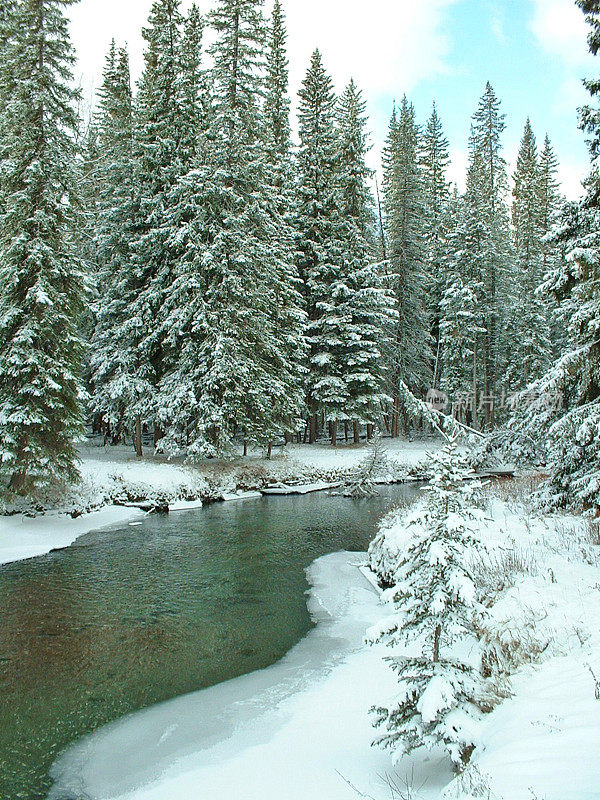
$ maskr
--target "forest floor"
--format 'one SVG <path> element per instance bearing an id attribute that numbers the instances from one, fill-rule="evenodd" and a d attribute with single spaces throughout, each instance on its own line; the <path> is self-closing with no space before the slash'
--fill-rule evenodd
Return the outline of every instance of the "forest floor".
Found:
<path id="1" fill-rule="evenodd" d="M 193 466 L 151 454 L 138 459 L 129 447 L 89 443 L 80 448 L 81 483 L 42 499 L 35 513 L 28 509 L 8 516 L 0 516 L 0 564 L 41 555 L 53 549 L 65 547 L 85 533 L 101 527 L 133 521 L 144 512 L 117 504 L 125 502 L 143 502 L 193 507 L 200 501 L 243 499 L 245 493 L 260 489 L 273 482 L 316 483 L 321 481 L 338 482 L 349 476 L 368 452 L 364 442 L 359 445 L 341 443 L 335 448 L 328 445 L 291 445 L 274 449 L 271 459 L 267 459 L 262 451 L 232 460 L 209 460 Z M 402 480 L 418 473 L 428 451 L 437 449 L 441 443 L 434 438 L 385 440 L 389 464 L 382 479 L 391 482 Z"/>
<path id="2" fill-rule="evenodd" d="M 340 552 L 317 560 L 308 572 L 311 586 L 308 603 L 317 627 L 280 662 L 269 668 L 146 710 L 112 724 L 69 750 L 55 766 L 56 784 L 50 798 L 75 788 L 87 797 L 117 800 L 188 800 L 199 797 L 235 797 L 239 800 L 353 800 L 475 800 L 598 800 L 600 796 L 600 690 L 591 673 L 600 674 L 600 552 L 597 530 L 584 519 L 564 516 L 540 517 L 513 497 L 492 496 L 481 534 L 492 559 L 487 574 L 494 600 L 490 610 L 516 660 L 508 697 L 484 718 L 470 767 L 457 779 L 444 752 L 416 752 L 392 765 L 389 753 L 370 746 L 375 734 L 368 711 L 373 704 L 386 705 L 395 694 L 396 678 L 383 660 L 391 651 L 383 645 L 366 646 L 365 633 L 387 613 L 378 594 L 355 566 L 360 555 Z M 201 732 L 198 721 L 210 715 L 210 735 Z"/>

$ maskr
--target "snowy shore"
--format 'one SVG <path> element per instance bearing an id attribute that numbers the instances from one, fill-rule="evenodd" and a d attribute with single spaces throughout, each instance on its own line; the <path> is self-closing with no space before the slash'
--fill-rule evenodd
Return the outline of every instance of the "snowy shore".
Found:
<path id="1" fill-rule="evenodd" d="M 98 528 L 135 521 L 143 513 L 136 508 L 116 506 L 115 502 L 147 501 L 170 505 L 173 510 L 188 510 L 202 505 L 203 501 L 235 500 L 256 496 L 256 490 L 274 482 L 335 482 L 350 473 L 366 454 L 365 444 L 359 446 L 341 445 L 337 447 L 290 445 L 270 461 L 260 454 L 238 461 L 212 461 L 200 466 L 185 466 L 152 458 L 136 459 L 126 447 L 89 447 L 82 449 L 81 483 L 60 500 L 60 509 L 50 508 L 36 516 L 17 514 L 0 517 L 0 564 L 35 557 L 72 544 L 79 536 Z M 395 440 L 387 445 L 391 463 L 389 482 L 400 480 L 425 459 L 426 452 L 439 446 L 436 440 L 415 441 Z"/>
<path id="2" fill-rule="evenodd" d="M 444 753 L 417 752 L 392 766 L 389 754 L 370 746 L 374 733 L 368 711 L 373 704 L 383 703 L 397 691 L 396 679 L 382 659 L 391 652 L 384 645 L 365 646 L 364 633 L 385 615 L 376 591 L 357 567 L 360 554 L 338 553 L 319 559 L 310 569 L 309 606 L 317 627 L 280 662 L 272 667 L 163 704 L 119 720 L 73 746 L 54 764 L 51 800 L 87 797 L 93 800 L 185 800 L 200 796 L 221 797 L 234 796 L 240 800 L 307 800 L 346 800 L 362 796 L 377 800 L 405 795 L 418 800 L 471 800 L 476 797 L 510 800 L 595 800 L 600 797 L 600 715 L 589 665 L 600 675 L 600 636 L 596 628 L 600 610 L 599 549 L 584 520 L 569 517 L 525 518 L 506 502 L 493 500 L 485 533 L 489 548 L 515 552 L 521 565 L 513 581 L 499 592 L 491 611 L 501 631 L 523 651 L 523 662 L 511 676 L 511 696 L 485 716 L 472 764 L 457 780 Z"/>

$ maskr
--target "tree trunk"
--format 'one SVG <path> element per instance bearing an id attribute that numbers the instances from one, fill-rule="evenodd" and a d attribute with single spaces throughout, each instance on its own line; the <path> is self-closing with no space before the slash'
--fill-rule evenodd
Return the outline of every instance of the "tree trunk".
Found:
<path id="1" fill-rule="evenodd" d="M 353 439 L 355 444 L 359 444 L 360 442 L 360 426 L 358 421 L 354 419 L 353 424 Z"/>
<path id="2" fill-rule="evenodd" d="M 332 446 L 336 447 L 337 445 L 338 420 L 336 420 L 330 423 L 331 441 Z"/>
<path id="3" fill-rule="evenodd" d="M 27 474 L 23 469 L 16 471 L 12 474 L 9 486 L 10 491 L 18 495 L 25 495 L 28 485 Z"/>
<path id="4" fill-rule="evenodd" d="M 164 437 L 164 431 L 158 423 L 154 423 L 153 440 L 155 449 L 160 440 Z"/>
<path id="5" fill-rule="evenodd" d="M 438 624 L 435 629 L 434 635 L 433 662 L 439 662 L 440 648 L 441 631 L 442 629 L 440 624 Z"/>
<path id="6" fill-rule="evenodd" d="M 269 441 L 267 451 L 267 459 L 270 460 L 271 460 L 272 454 L 272 443 L 273 442 Z"/>
<path id="7" fill-rule="evenodd" d="M 392 415 L 391 434 L 392 438 L 398 438 L 399 434 L 400 424 L 400 397 L 397 393 L 394 398 Z"/>
<path id="8" fill-rule="evenodd" d="M 347 420 L 345 420 L 344 423 L 344 440 L 347 444 L 348 441 L 349 435 L 349 424 Z"/>
<path id="9" fill-rule="evenodd" d="M 142 426 L 141 417 L 137 416 L 135 420 L 134 437 L 134 446 L 136 454 L 139 458 L 143 456 L 142 433 Z"/>
<path id="10" fill-rule="evenodd" d="M 317 415 L 316 413 L 311 416 L 310 420 L 309 437 L 309 444 L 315 444 L 317 437 Z"/>
<path id="11" fill-rule="evenodd" d="M 367 427 L 367 439 L 368 441 L 372 440 L 374 433 L 374 428 L 373 424 L 368 424 Z"/>
<path id="12" fill-rule="evenodd" d="M 475 344 L 473 355 L 473 383 L 471 421 L 473 428 L 477 430 L 478 428 L 477 405 L 478 401 L 477 386 L 477 348 Z"/>
<path id="13" fill-rule="evenodd" d="M 248 448 L 247 441 L 248 440 L 244 439 L 243 446 L 243 457 L 247 457 L 248 452 Z"/>

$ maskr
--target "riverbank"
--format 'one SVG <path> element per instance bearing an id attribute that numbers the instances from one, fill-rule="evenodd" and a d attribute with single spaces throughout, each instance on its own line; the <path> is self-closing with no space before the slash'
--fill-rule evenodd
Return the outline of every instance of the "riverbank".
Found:
<path id="1" fill-rule="evenodd" d="M 71 544 L 80 536 L 97 528 L 138 521 L 142 512 L 123 503 L 147 503 L 151 506 L 170 506 L 182 510 L 204 503 L 240 499 L 273 483 L 336 483 L 345 480 L 365 456 L 368 448 L 364 443 L 358 446 L 341 444 L 335 448 L 323 445 L 290 445 L 276 451 L 270 461 L 258 452 L 237 460 L 212 460 L 193 467 L 150 456 L 138 460 L 127 447 L 81 447 L 81 483 L 63 490 L 39 505 L 36 513 L 17 513 L 0 517 L 0 564 L 37 556 Z M 381 480 L 392 483 L 405 480 L 418 473 L 428 451 L 439 447 L 441 443 L 436 438 L 413 441 L 400 439 L 385 441 L 390 465 Z"/>
<path id="2" fill-rule="evenodd" d="M 270 668 L 170 702 L 119 721 L 74 746 L 55 764 L 52 800 L 85 796 L 95 800 L 184 800 L 202 795 L 250 800 L 307 800 L 349 800 L 360 796 L 374 800 L 409 797 L 421 800 L 470 800 L 477 796 L 498 800 L 594 800 L 600 797 L 600 764 L 596 758 L 600 741 L 599 703 L 591 671 L 600 676 L 599 589 L 600 550 L 597 535 L 585 520 L 573 517 L 539 517 L 513 500 L 493 498 L 482 531 L 493 567 L 487 578 L 498 578 L 491 612 L 510 649 L 520 660 L 510 677 L 510 696 L 485 717 L 471 765 L 461 778 L 454 778 L 448 759 L 441 753 L 416 753 L 392 766 L 389 754 L 369 746 L 375 734 L 368 711 L 373 704 L 384 704 L 397 690 L 396 679 L 383 660 L 391 651 L 383 645 L 365 646 L 364 634 L 386 614 L 377 593 L 357 567 L 357 554 L 339 553 L 319 559 L 311 566 L 309 607 L 318 626 L 279 663 Z"/>

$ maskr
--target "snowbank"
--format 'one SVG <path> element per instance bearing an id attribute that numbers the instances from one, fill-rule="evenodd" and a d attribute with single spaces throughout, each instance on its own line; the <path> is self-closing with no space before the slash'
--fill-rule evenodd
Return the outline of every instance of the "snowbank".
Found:
<path id="1" fill-rule="evenodd" d="M 50 512 L 38 517 L 29 517 L 21 515 L 0 518 L 0 564 L 36 557 L 47 553 L 54 549 L 67 547 L 83 534 L 100 528 L 124 523 L 142 517 L 144 513 L 136 509 L 111 506 L 75 519 L 57 512 Z"/>
<path id="2" fill-rule="evenodd" d="M 493 647 L 501 662 L 511 674 L 509 684 L 512 695 L 485 717 L 477 735 L 478 744 L 468 769 L 442 792 L 444 800 L 469 800 L 478 796 L 501 800 L 590 800 L 600 797 L 600 702 L 596 697 L 596 684 L 592 672 L 600 678 L 600 635 L 597 622 L 600 615 L 600 551 L 596 530 L 585 519 L 562 516 L 542 518 L 492 497 L 479 531 L 480 547 L 473 557 L 480 589 L 489 608 L 483 630 L 485 644 Z M 370 565 L 387 585 L 393 584 L 396 565 L 407 539 L 406 521 L 418 515 L 418 506 L 388 516 L 369 552 Z M 375 628 L 375 632 L 394 623 L 393 608 L 389 607 Z M 384 599 L 393 593 L 392 589 L 382 595 Z"/>

